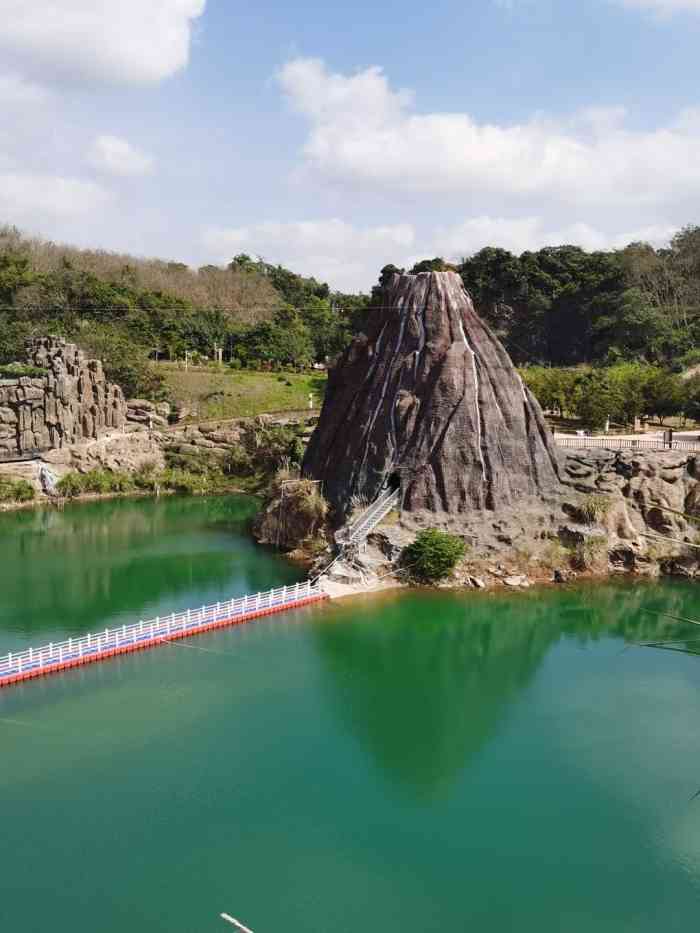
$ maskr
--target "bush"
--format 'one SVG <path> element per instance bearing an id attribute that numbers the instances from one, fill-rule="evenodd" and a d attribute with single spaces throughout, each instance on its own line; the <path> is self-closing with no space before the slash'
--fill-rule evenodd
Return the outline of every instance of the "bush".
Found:
<path id="1" fill-rule="evenodd" d="M 96 469 L 83 474 L 73 471 L 67 474 L 55 484 L 58 491 L 65 498 L 73 498 L 85 493 L 107 494 L 112 493 L 125 493 L 133 490 L 135 486 L 134 479 L 126 473 L 100 469 Z"/>
<path id="2" fill-rule="evenodd" d="M 416 581 L 424 583 L 434 583 L 450 574 L 456 565 L 466 554 L 466 546 L 462 539 L 454 535 L 435 529 L 428 529 L 419 533 L 414 542 L 403 549 L 400 561 Z"/>
<path id="3" fill-rule="evenodd" d="M 159 477 L 161 485 L 165 489 L 176 493 L 194 495 L 203 495 L 215 491 L 215 485 L 209 477 L 203 474 L 197 474 L 179 469 L 166 469 Z"/>
<path id="4" fill-rule="evenodd" d="M 244 449 L 239 446 L 233 446 L 229 451 L 224 462 L 224 469 L 226 473 L 238 476 L 249 476 L 256 472 L 251 455 Z"/>
<path id="5" fill-rule="evenodd" d="M 586 497 L 583 503 L 578 509 L 580 520 L 586 524 L 597 524 L 604 520 L 610 510 L 612 504 L 610 498 L 604 495 L 598 494 L 593 494 Z"/>
<path id="6" fill-rule="evenodd" d="M 68 498 L 72 498 L 81 495 L 85 490 L 85 475 L 75 472 L 71 472 L 64 475 L 56 484 L 56 488 L 60 495 Z"/>
<path id="7" fill-rule="evenodd" d="M 602 571 L 607 567 L 608 555 L 608 543 L 606 538 L 602 536 L 592 536 L 587 538 L 582 542 L 576 545 L 572 561 L 576 569 L 583 571 L 589 570 L 594 571 Z"/>
<path id="8" fill-rule="evenodd" d="M 35 491 L 31 484 L 25 480 L 0 477 L 0 502 L 22 502 L 31 501 L 35 496 Z"/>
<path id="9" fill-rule="evenodd" d="M 243 444 L 253 466 L 253 470 L 268 474 L 272 474 L 288 461 L 301 464 L 305 449 L 305 443 L 298 433 L 298 427 L 291 425 L 273 425 L 259 424 L 252 428 L 247 430 L 243 440 Z"/>

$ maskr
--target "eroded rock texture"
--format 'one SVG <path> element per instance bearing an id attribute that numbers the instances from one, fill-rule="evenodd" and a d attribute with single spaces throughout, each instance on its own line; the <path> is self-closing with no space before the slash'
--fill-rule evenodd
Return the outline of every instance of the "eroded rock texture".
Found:
<path id="1" fill-rule="evenodd" d="M 522 382 L 504 348 L 476 314 L 471 300 L 456 272 L 433 272 L 392 276 L 385 287 L 381 311 L 375 315 L 367 334 L 356 338 L 332 371 L 321 417 L 304 459 L 304 474 L 324 481 L 324 493 L 340 518 L 347 514 L 354 496 L 372 500 L 386 483 L 400 483 L 403 510 L 456 513 L 498 509 L 516 503 L 521 498 L 553 493 L 559 486 L 557 453 L 538 404 Z"/>
<path id="2" fill-rule="evenodd" d="M 126 404 L 120 387 L 107 382 L 100 361 L 87 359 L 76 346 L 58 338 L 41 338 L 32 342 L 28 349 L 29 363 L 46 370 L 46 375 L 38 378 L 23 377 L 0 380 L 0 461 L 39 455 L 46 451 L 97 438 L 109 430 L 122 430 L 125 421 Z"/>

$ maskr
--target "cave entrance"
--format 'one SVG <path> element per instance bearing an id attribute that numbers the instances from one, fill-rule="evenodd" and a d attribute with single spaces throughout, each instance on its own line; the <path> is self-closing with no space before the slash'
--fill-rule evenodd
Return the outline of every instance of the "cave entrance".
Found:
<path id="1" fill-rule="evenodd" d="M 387 480 L 387 488 L 393 491 L 399 491 L 401 487 L 401 480 L 399 472 L 395 472 L 390 474 Z"/>

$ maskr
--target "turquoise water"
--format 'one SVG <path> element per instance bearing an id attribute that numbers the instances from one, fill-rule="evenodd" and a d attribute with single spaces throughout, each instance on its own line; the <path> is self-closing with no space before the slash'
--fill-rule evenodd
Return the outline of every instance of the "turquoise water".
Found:
<path id="1" fill-rule="evenodd" d="M 426 931 L 686 931 L 694 927 L 700 904 L 700 800 L 690 801 L 700 786 L 700 657 L 633 646 L 635 641 L 700 636 L 696 628 L 645 611 L 700 616 L 700 599 L 692 585 L 596 585 L 511 595 L 395 593 L 316 607 L 83 669 L 0 692 L 0 930 L 68 933 L 195 933 L 231 929 L 218 916 L 227 911 L 258 933 L 318 933 Z M 295 580 L 298 573 L 281 559 L 252 545 L 244 529 L 254 507 L 250 499 L 101 502 L 57 512 L 0 516 L 3 579 L 0 603 L 0 651 Z"/>

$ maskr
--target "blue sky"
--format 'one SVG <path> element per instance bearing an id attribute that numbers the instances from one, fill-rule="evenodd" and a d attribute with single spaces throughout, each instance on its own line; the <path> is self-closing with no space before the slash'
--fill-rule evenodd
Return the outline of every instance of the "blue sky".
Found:
<path id="1" fill-rule="evenodd" d="M 267 0 L 254 5 L 214 0 L 0 0 L 0 107 L 0 220 L 60 241 L 199 263 L 223 262 L 241 250 L 313 274 L 340 288 L 369 288 L 385 262 L 406 263 L 436 253 L 455 259 L 490 244 L 518 251 L 560 241 L 601 249 L 641 238 L 663 244 L 677 227 L 700 221 L 700 94 L 697 59 L 700 42 L 700 0 L 490 0 L 398 5 L 361 0 L 347 7 L 307 0 L 293 4 Z"/>

